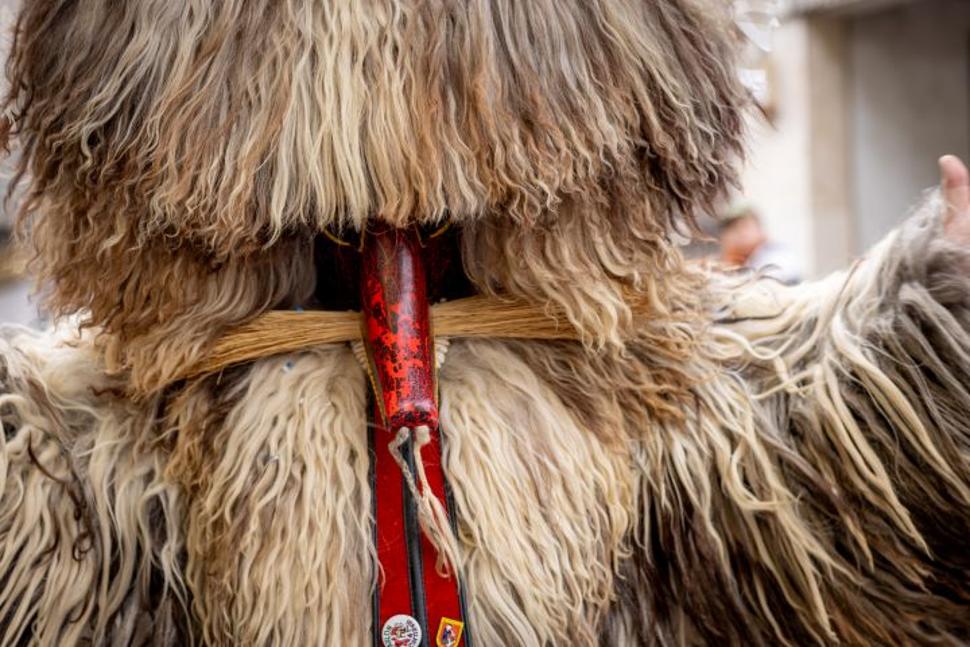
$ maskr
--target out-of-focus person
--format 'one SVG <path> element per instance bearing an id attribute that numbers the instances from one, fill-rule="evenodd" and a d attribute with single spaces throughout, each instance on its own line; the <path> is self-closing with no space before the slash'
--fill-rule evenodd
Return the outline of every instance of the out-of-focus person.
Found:
<path id="1" fill-rule="evenodd" d="M 719 235 L 720 259 L 724 266 L 756 270 L 786 284 L 794 284 L 801 281 L 801 270 L 791 251 L 782 245 L 770 240 L 755 209 L 749 204 L 739 204 L 732 207 L 721 221 Z"/>

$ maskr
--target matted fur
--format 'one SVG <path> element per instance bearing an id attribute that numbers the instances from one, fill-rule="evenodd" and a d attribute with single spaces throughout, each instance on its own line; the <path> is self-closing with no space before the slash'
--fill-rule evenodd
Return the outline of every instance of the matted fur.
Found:
<path id="1" fill-rule="evenodd" d="M 717 279 L 706 296 L 720 320 L 697 334 L 693 358 L 649 353 L 650 342 L 632 343 L 628 354 L 593 354 L 578 344 L 453 340 L 441 371 L 445 464 L 457 502 L 459 566 L 468 587 L 471 629 L 484 644 L 875 644 L 959 644 L 969 639 L 966 539 L 970 526 L 970 397 L 970 291 L 960 279 L 970 255 L 938 241 L 940 204 L 937 200 L 851 271 L 800 288 Z M 192 627 L 191 635 L 207 644 L 359 642 L 370 626 L 368 596 L 374 583 L 365 451 L 364 376 L 350 350 L 342 346 L 257 363 L 253 368 L 197 382 L 154 415 L 146 402 L 130 410 L 87 389 L 105 382 L 84 343 L 74 350 L 51 344 L 26 356 L 7 347 L 4 389 L 8 474 L 0 501 L 0 552 L 11 576 L 0 590 L 4 613 L 40 620 L 34 629 L 69 643 L 116 626 Z M 133 574 L 100 580 L 109 588 L 71 587 L 76 569 L 105 576 L 98 553 L 29 562 L 16 560 L 22 529 L 55 533 L 72 545 L 86 536 L 86 527 L 31 516 L 50 509 L 68 516 L 76 503 L 58 492 L 69 481 L 98 498 L 107 478 L 95 465 L 107 465 L 167 502 L 166 514 L 132 523 L 148 500 L 129 488 L 93 508 L 92 523 L 112 539 Z M 71 482 L 57 460 L 25 461 L 16 445 L 74 409 L 71 397 L 86 402 L 75 425 L 76 447 L 89 447 L 98 438 L 126 438 L 106 445 L 105 463 L 55 449 L 53 455 L 77 456 Z M 142 574 L 168 584 L 143 595 L 168 595 L 179 620 L 135 616 L 124 600 Z M 64 391 L 55 374 L 42 372 L 52 352 L 78 383 L 57 401 L 29 388 L 28 373 L 51 394 Z M 53 612 L 23 593 L 51 582 L 77 594 L 52 598 Z M 138 409 L 169 427 L 156 450 L 138 449 L 158 432 L 135 424 Z M 660 388 L 680 371 L 679 399 Z M 27 501 L 18 495 L 26 483 L 37 489 Z M 53 447 L 71 447 L 62 431 Z"/>
<path id="2" fill-rule="evenodd" d="M 893 644 L 961 643 L 970 640 L 968 620 L 970 560 L 963 546 L 970 530 L 970 396 L 970 291 L 967 287 L 970 254 L 942 240 L 942 200 L 935 193 L 915 216 L 849 271 L 820 283 L 760 299 L 750 305 L 738 300 L 732 314 L 745 320 L 733 327 L 750 339 L 748 378 L 765 394 L 764 403 L 772 425 L 783 432 L 782 439 L 813 466 L 839 497 L 827 500 L 812 493 L 803 497 L 805 509 L 834 525 L 830 532 L 831 550 L 856 568 L 851 580 L 866 593 L 865 600 L 844 596 L 833 616 L 845 641 Z"/>
<path id="3" fill-rule="evenodd" d="M 23 5 L 8 70 L 12 90 L 5 104 L 26 184 L 21 220 L 38 254 L 34 268 L 50 290 L 48 303 L 56 313 L 83 312 L 114 341 L 112 362 L 130 369 L 137 387 L 159 389 L 172 376 L 171 363 L 188 361 L 220 328 L 303 298 L 309 239 L 323 228 L 360 227 L 376 215 L 399 225 L 411 220 L 468 223 L 464 259 L 482 288 L 564 305 L 591 343 L 615 343 L 630 315 L 610 284 L 622 282 L 664 293 L 667 283 L 652 284 L 660 269 L 672 284 L 679 267 L 668 258 L 667 235 L 676 222 L 688 220 L 733 181 L 746 99 L 733 67 L 734 47 L 726 0 L 475 0 L 376 0 L 365 2 L 294 0 L 183 1 L 31 0 Z M 510 253 L 544 230 L 556 238 L 559 250 L 526 249 L 513 268 L 488 250 Z"/>
<path id="4" fill-rule="evenodd" d="M 454 492 L 469 609 L 475 640 L 487 645 L 595 644 L 603 620 L 615 596 L 618 563 L 631 555 L 630 532 L 636 520 L 632 512 L 635 482 L 628 446 L 605 443 L 576 424 L 556 394 L 518 355 L 501 342 L 452 342 L 442 373 L 442 428 L 447 429 L 444 465 Z"/>
<path id="5" fill-rule="evenodd" d="M 234 385 L 227 384 L 219 399 L 231 405 L 220 407 L 204 401 L 207 392 L 185 394 L 174 402 L 169 417 L 180 430 L 167 475 L 183 486 L 189 497 L 184 525 L 187 558 L 185 578 L 194 595 L 193 605 L 205 644 L 232 645 L 354 645 L 367 643 L 371 632 L 370 602 L 375 581 L 367 425 L 366 383 L 363 371 L 346 345 L 262 362 Z M 218 418 L 209 413 L 208 428 L 192 428 L 193 406 L 218 411 Z"/>
<path id="6" fill-rule="evenodd" d="M 184 584 L 182 505 L 177 488 L 164 480 L 165 454 L 151 444 L 152 408 L 141 409 L 117 400 L 110 392 L 119 385 L 107 378 L 89 343 L 66 335 L 42 334 L 6 327 L 0 337 L 0 418 L 4 432 L 0 466 L 0 644 L 9 645 L 33 643 L 45 645 L 106 644 L 185 644 L 190 638 L 189 602 Z"/>
<path id="7" fill-rule="evenodd" d="M 970 253 L 941 244 L 938 199 L 849 272 L 798 289 L 704 275 L 683 263 L 670 232 L 732 180 L 743 106 L 723 3 L 717 0 L 380 0 L 338 3 L 313 0 L 30 0 L 22 10 L 9 70 L 13 86 L 5 106 L 21 156 L 26 195 L 21 221 L 55 312 L 79 315 L 88 333 L 77 339 L 5 329 L 0 339 L 0 642 L 55 644 L 359 644 L 371 633 L 370 593 L 381 581 L 372 550 L 364 375 L 349 347 L 336 345 L 170 386 L 180 365 L 193 363 L 222 328 L 303 300 L 313 288 L 312 238 L 324 228 L 363 227 L 368 219 L 459 223 L 466 271 L 481 291 L 560 307 L 585 342 L 453 341 L 440 373 L 445 465 L 456 498 L 457 533 L 431 537 L 437 546 L 457 546 L 454 564 L 467 584 L 470 632 L 482 645 L 957 644 L 969 642 L 970 430 Z M 631 290 L 652 306 L 652 321 L 635 326 L 622 294 Z"/>
<path id="8" fill-rule="evenodd" d="M 530 222 L 568 196 L 605 203 L 615 200 L 611 185 L 638 181 L 659 208 L 655 218 L 667 218 L 670 205 L 686 212 L 712 198 L 735 173 L 730 157 L 739 147 L 741 91 L 735 77 L 726 3 L 701 0 L 558 2 L 376 0 L 360 3 L 258 0 L 117 3 L 106 0 L 37 0 L 24 5 L 10 66 L 14 90 L 9 101 L 34 180 L 33 193 L 55 202 L 50 209 L 87 205 L 81 196 L 111 196 L 117 201 L 97 218 L 139 220 L 139 233 L 198 239 L 223 256 L 240 254 L 298 226 L 359 225 L 376 213 L 398 225 L 412 219 L 473 219 L 493 212 Z"/>

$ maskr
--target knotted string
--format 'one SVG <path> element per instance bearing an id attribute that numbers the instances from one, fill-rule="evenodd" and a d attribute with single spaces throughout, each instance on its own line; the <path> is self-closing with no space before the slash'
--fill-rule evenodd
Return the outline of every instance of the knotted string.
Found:
<path id="1" fill-rule="evenodd" d="M 406 486 L 416 504 L 419 524 L 423 532 L 435 548 L 437 553 L 436 570 L 443 576 L 448 576 L 451 570 L 458 570 L 460 566 L 460 552 L 450 522 L 447 511 L 433 491 L 428 481 L 421 450 L 431 441 L 431 429 L 426 424 L 414 428 L 404 427 L 398 428 L 388 446 L 389 452 L 402 473 Z M 435 353 L 436 369 L 443 365 L 449 346 L 449 340 L 438 338 L 435 343 Z M 363 368 L 368 371 L 369 363 L 366 348 L 361 340 L 352 343 L 353 353 Z M 412 471 L 403 453 L 403 449 L 412 439 L 416 476 Z"/>
<path id="2" fill-rule="evenodd" d="M 403 427 L 399 429 L 389 444 L 389 450 L 402 473 L 406 484 L 417 507 L 419 524 L 437 552 L 436 570 L 443 576 L 448 576 L 451 569 L 457 569 L 459 562 L 459 553 L 457 543 L 452 532 L 447 512 L 441 502 L 432 490 L 428 481 L 422 455 L 422 448 L 430 443 L 431 434 L 429 426 L 423 425 L 415 428 Z M 417 473 L 417 480 L 403 454 L 402 448 L 413 439 L 414 462 Z"/>

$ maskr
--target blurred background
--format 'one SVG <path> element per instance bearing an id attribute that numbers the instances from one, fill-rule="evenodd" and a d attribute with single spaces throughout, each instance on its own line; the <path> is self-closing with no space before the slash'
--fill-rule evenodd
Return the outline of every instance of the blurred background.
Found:
<path id="1" fill-rule="evenodd" d="M 789 282 L 817 277 L 844 266 L 902 220 L 924 190 L 937 184 L 936 158 L 946 152 L 970 158 L 970 0 L 737 0 L 751 16 L 751 42 L 742 73 L 758 99 L 763 113 L 751 116 L 748 158 L 740 190 L 724 207 L 720 223 L 707 222 L 711 241 L 693 246 L 692 253 L 731 263 L 773 267 L 779 279 Z M 29 300 L 22 259 L 9 244 L 10 213 L 0 214 L 0 322 L 17 322 L 36 325 L 42 320 Z M 0 20 L 6 33 L 15 0 L 0 0 Z M 763 29 L 771 21 L 770 12 L 777 16 L 777 28 Z"/>
<path id="2" fill-rule="evenodd" d="M 745 63 L 765 115 L 751 120 L 748 158 L 741 191 L 723 215 L 735 218 L 749 210 L 759 216 L 764 236 L 776 249 L 766 256 L 785 264 L 783 274 L 814 278 L 845 266 L 900 222 L 926 189 L 938 184 L 936 159 L 947 152 L 970 158 L 970 0 L 783 0 L 777 3 L 749 0 L 753 12 L 778 4 L 780 23 L 773 33 L 770 53 L 753 47 Z"/>
<path id="3" fill-rule="evenodd" d="M 41 317 L 29 299 L 30 285 L 25 276 L 25 254 L 14 247 L 12 237 L 13 214 L 14 204 L 0 200 L 0 323 L 16 323 L 28 325 L 41 325 Z M 9 32 L 18 0 L 0 0 L 0 60 L 5 59 L 9 48 L 10 36 Z M 6 196 L 10 172 L 8 163 L 1 163 L 0 168 L 0 198 Z M 0 90 L 5 92 L 6 85 L 4 81 L 0 86 Z"/>

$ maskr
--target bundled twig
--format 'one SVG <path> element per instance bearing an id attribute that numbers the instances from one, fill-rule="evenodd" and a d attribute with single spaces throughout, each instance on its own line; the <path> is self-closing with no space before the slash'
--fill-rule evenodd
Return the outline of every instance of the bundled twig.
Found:
<path id="1" fill-rule="evenodd" d="M 214 373 L 229 366 L 273 355 L 298 351 L 325 344 L 353 341 L 360 338 L 361 318 L 359 312 L 307 311 L 271 311 L 244 325 L 229 331 L 218 340 L 200 363 L 188 369 L 182 377 L 189 378 Z M 562 313 L 551 307 L 545 308 L 515 300 L 477 296 L 438 304 L 432 307 L 432 323 L 435 335 L 446 337 L 479 337 L 557 340 L 579 339 L 579 334 Z"/>

